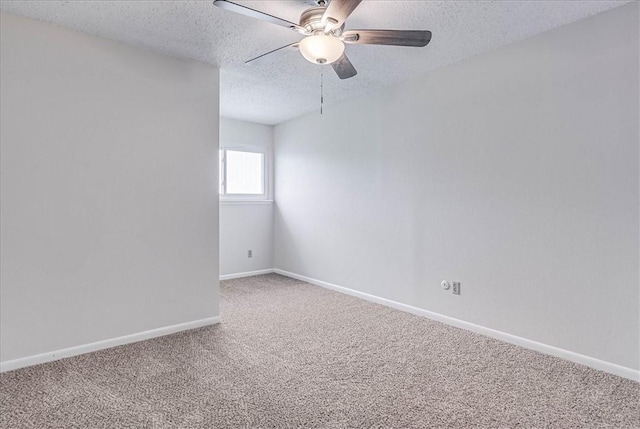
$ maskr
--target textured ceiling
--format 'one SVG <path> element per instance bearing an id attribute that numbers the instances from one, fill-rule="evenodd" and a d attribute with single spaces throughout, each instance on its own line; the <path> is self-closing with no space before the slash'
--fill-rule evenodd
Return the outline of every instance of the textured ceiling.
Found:
<path id="1" fill-rule="evenodd" d="M 360 74 L 343 82 L 336 77 L 331 67 L 310 64 L 296 51 L 253 65 L 244 65 L 244 61 L 276 48 L 299 40 L 301 36 L 290 30 L 214 7 L 211 1 L 88 1 L 32 0 L 10 1 L 1 0 L 0 7 L 2 11 L 56 23 L 69 28 L 143 47 L 174 56 L 198 60 L 221 67 L 221 115 L 228 117 L 269 124 L 274 124 L 320 108 L 320 73 L 324 69 L 325 109 L 340 101 L 366 94 L 386 86 L 427 72 L 626 3 L 631 1 L 569 0 L 472 1 L 364 0 L 347 22 L 346 28 L 399 29 L 424 29 L 433 31 L 433 39 L 426 48 L 385 47 L 366 45 L 347 45 L 347 53 Z M 242 4 L 297 23 L 301 12 L 314 4 L 313 0 L 270 1 L 265 0 L 237 1 Z"/>

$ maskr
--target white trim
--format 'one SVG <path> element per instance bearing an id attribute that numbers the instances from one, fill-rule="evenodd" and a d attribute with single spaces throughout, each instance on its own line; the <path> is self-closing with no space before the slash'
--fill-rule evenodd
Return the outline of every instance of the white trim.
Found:
<path id="1" fill-rule="evenodd" d="M 372 302 L 431 319 L 452 326 L 470 331 L 542 353 L 561 358 L 635 381 L 640 381 L 640 371 L 618 365 L 549 345 L 478 325 L 430 311 L 372 295 L 301 275 L 278 269 L 274 269 L 275 273 L 360 298 Z"/>
<path id="2" fill-rule="evenodd" d="M 220 199 L 219 202 L 220 205 L 268 205 L 273 204 L 274 200 L 226 200 Z"/>
<path id="3" fill-rule="evenodd" d="M 189 322 L 183 323 L 150 330 L 123 336 L 81 345 L 59 350 L 26 357 L 2 362 L 0 362 L 0 372 L 4 372 L 74 356 L 122 345 L 159 337 L 183 331 L 220 323 L 220 317 L 216 316 Z"/>
<path id="4" fill-rule="evenodd" d="M 222 282 L 222 280 L 228 280 L 233 279 L 253 276 L 265 274 L 269 274 L 274 272 L 274 269 L 265 269 L 261 270 L 251 271 L 249 272 L 237 273 L 222 275 L 221 274 L 219 278 Z"/>
<path id="5" fill-rule="evenodd" d="M 266 154 L 269 149 L 268 147 L 262 145 L 242 144 L 226 144 L 219 146 L 219 150 L 225 150 L 238 151 L 256 153 Z"/>

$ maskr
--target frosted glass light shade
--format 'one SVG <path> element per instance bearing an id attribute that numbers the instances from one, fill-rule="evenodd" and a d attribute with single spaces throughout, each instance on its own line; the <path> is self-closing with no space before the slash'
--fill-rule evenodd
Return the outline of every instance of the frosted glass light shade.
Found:
<path id="1" fill-rule="evenodd" d="M 315 64 L 329 64 L 334 62 L 340 58 L 344 52 L 345 48 L 344 43 L 340 40 L 333 36 L 321 34 L 305 37 L 299 44 L 299 49 L 305 59 Z"/>

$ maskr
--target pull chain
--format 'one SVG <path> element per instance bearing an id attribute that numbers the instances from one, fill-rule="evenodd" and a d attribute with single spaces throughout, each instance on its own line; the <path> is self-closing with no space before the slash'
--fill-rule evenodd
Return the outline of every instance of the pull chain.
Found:
<path id="1" fill-rule="evenodd" d="M 323 89 L 323 69 L 321 72 L 321 95 L 320 102 L 321 100 L 320 110 L 321 116 L 323 113 L 323 104 L 324 100 Z"/>

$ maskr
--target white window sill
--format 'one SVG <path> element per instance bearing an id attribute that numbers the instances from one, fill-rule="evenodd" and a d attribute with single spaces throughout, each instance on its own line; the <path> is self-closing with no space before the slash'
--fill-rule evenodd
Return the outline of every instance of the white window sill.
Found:
<path id="1" fill-rule="evenodd" d="M 220 199 L 219 202 L 220 205 L 269 205 L 273 203 L 275 201 L 271 200 L 243 200 L 237 199 L 239 200 L 226 200 Z"/>

